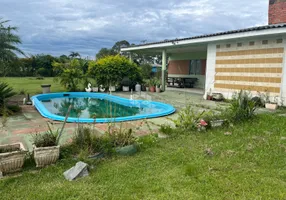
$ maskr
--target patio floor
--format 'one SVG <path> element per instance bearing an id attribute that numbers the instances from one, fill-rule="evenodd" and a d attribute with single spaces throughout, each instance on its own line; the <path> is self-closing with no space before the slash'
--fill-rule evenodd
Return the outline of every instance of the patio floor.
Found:
<path id="1" fill-rule="evenodd" d="M 41 133 L 48 130 L 47 123 L 51 124 L 53 129 L 61 128 L 62 122 L 55 121 L 43 118 L 33 106 L 22 105 L 22 113 L 16 116 L 9 117 L 5 125 L 0 128 L 0 144 L 4 144 L 18 142 L 22 142 L 30 150 L 32 149 L 31 136 L 35 133 Z M 199 109 L 211 109 L 217 106 L 216 102 L 202 100 L 202 95 L 199 94 L 181 91 L 171 91 L 167 91 L 163 93 L 148 93 L 144 92 L 140 93 L 133 93 L 133 99 L 143 99 L 167 103 L 173 105 L 178 111 L 186 105 L 190 103 L 195 105 Z M 119 128 L 120 126 L 133 129 L 136 135 L 143 135 L 148 134 L 151 132 L 157 132 L 160 125 L 163 124 L 172 124 L 172 119 L 176 118 L 177 114 L 176 113 L 169 116 L 145 120 L 132 121 L 119 123 L 114 124 Z M 71 139 L 77 126 L 77 123 L 67 123 L 64 130 L 63 135 L 61 139 L 61 143 L 65 143 Z M 96 124 L 86 124 L 86 125 L 94 128 L 99 133 L 104 133 L 108 128 L 108 123 L 98 123 Z M 131 93 L 124 93 L 121 92 L 117 93 L 113 93 L 113 95 L 129 98 Z"/>

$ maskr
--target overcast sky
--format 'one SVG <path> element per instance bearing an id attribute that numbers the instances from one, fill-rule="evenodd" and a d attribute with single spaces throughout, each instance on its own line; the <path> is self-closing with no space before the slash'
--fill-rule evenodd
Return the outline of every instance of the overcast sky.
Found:
<path id="1" fill-rule="evenodd" d="M 110 48 L 116 41 L 125 40 L 137 44 L 144 40 L 149 42 L 162 40 L 179 38 L 230 30 L 262 25 L 267 25 L 268 7 L 268 0 L 155 0 L 0 0 L 0 17 L 11 20 L 10 24 L 19 27 L 18 33 L 22 39 L 22 43 L 21 47 L 26 53 L 31 54 L 45 53 L 57 56 L 63 54 L 69 54 L 70 51 L 75 51 L 85 56 L 94 56 L 98 50 L 104 47 Z"/>

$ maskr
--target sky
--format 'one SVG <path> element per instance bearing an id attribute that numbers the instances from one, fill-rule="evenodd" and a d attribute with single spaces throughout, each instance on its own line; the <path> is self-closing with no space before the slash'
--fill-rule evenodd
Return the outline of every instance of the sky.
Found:
<path id="1" fill-rule="evenodd" d="M 181 38 L 224 31 L 263 25 L 267 25 L 268 21 L 268 0 L 0 0 L 0 18 L 7 20 L 12 20 L 8 23 L 13 26 L 17 26 L 19 29 L 17 34 L 21 37 L 22 43 L 19 47 L 27 54 L 50 54 L 54 56 L 58 56 L 64 54 L 68 55 L 72 51 L 78 52 L 83 56 L 94 57 L 97 52 L 102 48 L 111 48 L 116 41 L 126 40 L 132 43 L 139 44 L 143 41 L 151 42 L 169 39 Z"/>

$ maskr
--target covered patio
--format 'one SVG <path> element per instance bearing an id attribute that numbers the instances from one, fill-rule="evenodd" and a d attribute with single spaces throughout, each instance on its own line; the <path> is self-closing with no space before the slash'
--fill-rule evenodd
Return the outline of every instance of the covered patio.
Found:
<path id="1" fill-rule="evenodd" d="M 162 75 L 161 82 L 163 91 L 167 90 L 172 91 L 176 90 L 178 91 L 193 92 L 199 94 L 204 94 L 205 85 L 207 52 L 207 43 L 195 44 L 180 44 L 177 42 L 172 42 L 171 45 L 164 46 L 160 45 L 155 45 L 153 48 L 151 44 L 147 46 L 146 45 L 124 48 L 120 51 L 126 52 L 143 54 L 147 55 L 162 54 Z M 130 53 L 130 60 L 132 60 L 132 57 Z"/>

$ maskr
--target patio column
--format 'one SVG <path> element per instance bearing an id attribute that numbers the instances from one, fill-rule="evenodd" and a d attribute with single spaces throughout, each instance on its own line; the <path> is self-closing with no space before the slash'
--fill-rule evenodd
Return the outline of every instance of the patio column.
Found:
<path id="1" fill-rule="evenodd" d="M 162 52 L 162 90 L 165 91 L 166 83 L 166 76 L 165 78 L 166 72 L 165 74 L 166 70 L 166 64 L 167 54 L 165 48 Z"/>
<path id="2" fill-rule="evenodd" d="M 129 61 L 132 62 L 133 62 L 132 58 L 132 54 L 133 53 L 129 52 Z"/>

